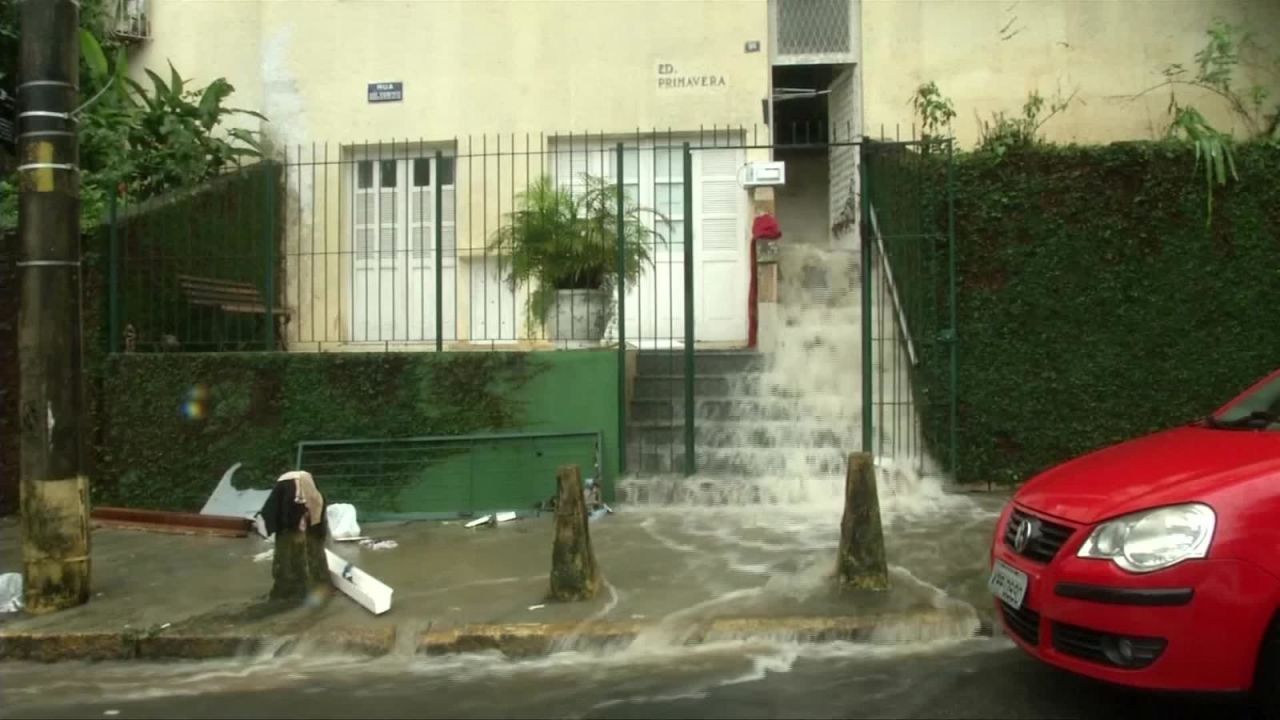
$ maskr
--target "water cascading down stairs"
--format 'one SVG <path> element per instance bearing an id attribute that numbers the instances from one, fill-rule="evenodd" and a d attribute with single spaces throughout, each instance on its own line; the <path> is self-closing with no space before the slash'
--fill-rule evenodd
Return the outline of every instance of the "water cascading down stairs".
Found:
<path id="1" fill-rule="evenodd" d="M 666 482 L 629 482 L 621 486 L 626 500 L 641 502 L 689 502 L 718 505 L 800 503 L 840 498 L 846 453 L 859 447 L 862 410 L 860 356 L 861 352 L 859 267 L 855 252 L 786 244 L 782 245 L 779 311 L 775 344 L 766 352 L 697 350 L 694 365 L 696 480 L 674 479 L 684 470 L 684 358 L 681 350 L 640 352 L 638 356 L 628 435 L 629 470 L 638 477 L 671 478 Z"/>

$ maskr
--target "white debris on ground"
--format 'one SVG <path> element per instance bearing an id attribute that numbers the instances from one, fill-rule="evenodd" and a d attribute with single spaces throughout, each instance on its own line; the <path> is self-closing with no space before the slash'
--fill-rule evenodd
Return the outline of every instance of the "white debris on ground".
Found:
<path id="1" fill-rule="evenodd" d="M 254 555 L 253 560 L 256 563 L 269 561 L 273 559 L 274 555 L 274 549 L 269 549 Z"/>
<path id="2" fill-rule="evenodd" d="M 221 516 L 254 518 L 270 494 L 271 490 L 236 490 L 232 484 L 232 479 L 237 470 L 241 467 L 241 463 L 236 463 L 227 470 L 201 510 L 199 514 Z"/>
<path id="3" fill-rule="evenodd" d="M 366 538 L 360 542 L 360 546 L 372 550 L 381 550 L 394 549 L 398 547 L 398 543 L 394 540 L 374 540 L 370 538 Z"/>
<path id="4" fill-rule="evenodd" d="M 5 573 L 0 576 L 0 613 L 7 613 L 20 612 L 23 608 L 23 581 L 21 573 Z"/>
<path id="5" fill-rule="evenodd" d="M 350 504 L 334 504 L 327 507 L 326 518 L 330 534 L 334 539 L 340 541 L 353 540 L 361 537 L 361 529 L 358 523 L 356 508 Z"/>
<path id="6" fill-rule="evenodd" d="M 498 524 L 515 520 L 519 517 L 515 511 L 505 511 L 490 515 L 486 515 L 466 523 L 464 527 L 469 528 L 474 528 L 484 526 L 495 526 Z"/>

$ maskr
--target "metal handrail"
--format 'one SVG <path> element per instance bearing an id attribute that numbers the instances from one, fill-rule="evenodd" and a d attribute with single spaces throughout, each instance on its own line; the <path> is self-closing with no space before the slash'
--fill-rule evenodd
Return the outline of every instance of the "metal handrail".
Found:
<path id="1" fill-rule="evenodd" d="M 905 341 L 909 359 L 913 367 L 918 365 L 918 360 L 913 341 L 899 297 L 891 266 L 885 248 L 879 226 L 874 204 L 868 199 L 868 205 L 873 234 L 876 242 L 878 253 L 882 259 L 885 274 L 896 317 Z"/>

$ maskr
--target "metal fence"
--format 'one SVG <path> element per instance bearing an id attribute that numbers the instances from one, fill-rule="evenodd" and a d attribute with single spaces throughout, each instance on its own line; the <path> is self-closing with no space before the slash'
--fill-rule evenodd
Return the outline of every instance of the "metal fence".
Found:
<path id="1" fill-rule="evenodd" d="M 284 169 L 277 163 L 266 163 L 227 174 L 205 185 L 135 204 L 112 198 L 105 233 L 107 237 L 107 345 L 112 352 L 153 352 L 259 350 L 282 347 L 279 342 L 288 312 L 279 301 L 285 273 L 276 244 L 281 230 L 274 204 Z"/>
<path id="2" fill-rule="evenodd" d="M 959 459 L 956 443 L 957 386 L 956 297 L 954 232 L 951 214 L 952 144 L 948 141 L 887 141 L 865 143 L 862 152 L 862 201 L 863 285 L 862 292 L 863 356 L 872 359 L 863 365 L 863 445 L 882 457 L 913 462 L 916 472 L 954 474 Z"/>
<path id="3" fill-rule="evenodd" d="M 920 460 L 932 454 L 950 470 L 956 463 L 954 254 L 948 213 L 950 146 L 933 142 L 869 142 L 845 128 L 803 123 L 786 129 L 713 127 L 692 131 L 473 136 L 442 142 L 404 140 L 290 147 L 274 161 L 239 171 L 206 186 L 139 205 L 114 207 L 109 225 L 109 338 L 113 351 L 156 352 L 287 350 L 296 352 L 498 350 L 612 347 L 618 351 L 619 433 L 628 439 L 634 351 L 662 353 L 654 386 L 669 400 L 668 471 L 698 471 L 697 412 L 700 401 L 694 350 L 742 347 L 748 335 L 746 279 L 753 273 L 749 252 L 752 210 L 741 174 L 750 162 L 785 152 L 811 151 L 824 155 L 828 212 L 815 219 L 825 243 L 838 245 L 858 226 L 863 234 L 827 273 L 862 276 L 860 329 L 863 334 L 861 391 L 863 445 L 879 455 Z M 627 441 L 622 441 L 619 460 L 627 469 Z"/>
<path id="4" fill-rule="evenodd" d="M 771 136 L 769 128 L 713 127 L 691 131 L 470 136 L 445 142 L 402 140 L 288 147 L 275 161 L 234 173 L 204 187 L 136 205 L 119 204 L 110 219 L 112 284 L 112 350 L 177 352 L 282 349 L 299 351 L 580 347 L 615 343 L 621 338 L 637 349 L 680 348 L 687 342 L 685 316 L 694 311 L 691 288 L 703 284 L 702 265 L 688 278 L 693 242 L 710 261 L 745 260 L 751 209 L 740 184 L 747 161 L 768 158 L 771 145 L 815 147 L 828 142 L 828 126 L 800 123 Z M 702 345 L 731 344 L 746 338 L 745 327 L 718 322 L 714 307 L 692 340 Z M 620 305 L 616 278 L 625 277 Z"/>
<path id="5" fill-rule="evenodd" d="M 585 477 L 603 480 L 603 440 L 600 432 L 565 432 L 443 436 L 400 439 L 371 439 L 299 442 L 297 446 L 296 467 L 310 472 L 326 489 L 326 498 L 359 506 L 362 519 L 431 519 L 475 516 L 511 510 L 523 515 L 533 513 L 556 493 L 556 471 L 560 465 L 577 464 Z"/>

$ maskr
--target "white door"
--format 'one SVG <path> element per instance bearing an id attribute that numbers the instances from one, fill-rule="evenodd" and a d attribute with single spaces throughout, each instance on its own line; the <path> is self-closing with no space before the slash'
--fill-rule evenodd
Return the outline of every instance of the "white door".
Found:
<path id="1" fill-rule="evenodd" d="M 434 157 L 412 157 L 389 160 L 361 159 L 353 164 L 352 222 L 353 251 L 349 333 L 353 342 L 418 342 L 437 339 L 437 300 L 435 192 L 440 183 L 442 207 L 441 327 L 444 340 L 456 338 L 456 236 L 454 194 L 454 163 L 451 157 L 442 158 L 439 168 Z"/>
<path id="2" fill-rule="evenodd" d="M 750 273 L 750 250 L 746 221 L 749 209 L 746 192 L 739 182 L 740 173 L 745 163 L 745 152 L 740 149 L 697 150 L 693 155 L 695 239 L 695 337 L 698 342 L 737 343 L 745 344 L 748 338 L 748 297 Z"/>
<path id="3" fill-rule="evenodd" d="M 624 140 L 623 181 L 625 195 L 643 209 L 644 222 L 654 234 L 649 248 L 650 262 L 641 276 L 626 292 L 626 334 L 628 344 L 642 349 L 680 347 L 684 340 L 684 240 L 686 223 L 692 222 L 695 265 L 695 341 L 745 344 L 747 337 L 747 300 L 749 264 L 746 223 L 749 210 L 746 193 L 739 183 L 739 173 L 745 161 L 745 151 L 739 148 L 693 151 L 692 156 L 694 184 L 692 213 L 684 208 L 684 152 L 678 136 L 672 142 Z M 577 142 L 573 150 L 557 148 L 556 178 L 561 187 L 581 187 L 583 173 L 617 182 L 616 146 L 607 141 Z M 616 315 L 606 334 L 616 341 Z"/>

